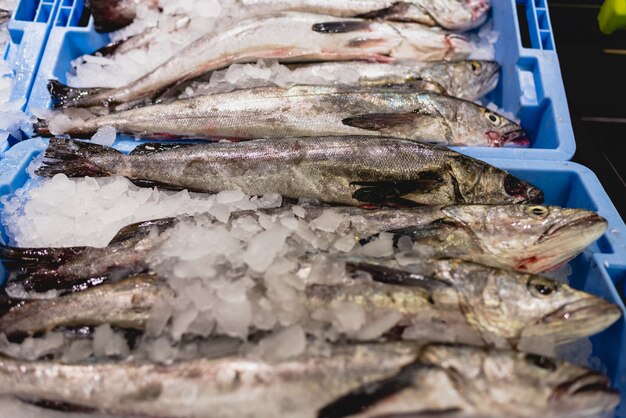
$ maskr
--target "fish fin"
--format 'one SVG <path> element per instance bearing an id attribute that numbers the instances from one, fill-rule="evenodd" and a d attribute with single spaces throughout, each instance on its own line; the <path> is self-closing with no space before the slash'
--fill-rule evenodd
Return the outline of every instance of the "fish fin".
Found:
<path id="1" fill-rule="evenodd" d="M 180 186 L 168 184 L 156 181 L 151 180 L 137 179 L 129 179 L 132 183 L 138 187 L 145 188 L 157 188 L 162 190 L 177 191 L 181 191 L 186 190 L 193 191 L 188 188 Z"/>
<path id="2" fill-rule="evenodd" d="M 344 417 L 361 413 L 381 401 L 413 385 L 415 372 L 420 369 L 433 369 L 435 366 L 414 363 L 407 366 L 394 376 L 381 380 L 368 383 L 342 396 L 320 409 L 317 416 L 319 418 L 333 418 Z"/>
<path id="3" fill-rule="evenodd" d="M 72 403 L 65 401 L 52 400 L 44 399 L 32 399 L 17 397 L 18 400 L 25 403 L 44 409 L 52 410 L 61 412 L 78 413 L 94 413 L 98 411 L 96 408 L 89 407 L 82 405 Z"/>
<path id="4" fill-rule="evenodd" d="M 102 93 L 102 92 L 111 89 L 95 88 L 76 88 L 65 85 L 56 80 L 48 80 L 48 89 L 52 100 L 53 108 L 65 108 L 78 106 L 83 98 Z"/>
<path id="5" fill-rule="evenodd" d="M 381 265 L 364 262 L 347 262 L 346 267 L 350 272 L 359 271 L 369 273 L 372 279 L 377 282 L 393 285 L 424 288 L 429 291 L 440 287 L 451 287 L 450 283 L 429 277 L 406 270 L 389 267 Z"/>
<path id="6" fill-rule="evenodd" d="M 410 125 L 414 125 L 418 119 L 422 119 L 431 116 L 419 113 L 411 112 L 405 113 L 387 113 L 365 114 L 346 118 L 342 120 L 343 125 L 374 131 L 379 131 L 389 129 L 394 129 Z"/>
<path id="7" fill-rule="evenodd" d="M 138 236 L 139 235 L 148 235 L 155 227 L 160 233 L 177 223 L 177 218 L 171 217 L 169 218 L 165 218 L 135 223 L 121 228 L 108 245 L 118 243 Z"/>
<path id="8" fill-rule="evenodd" d="M 331 34 L 338 33 L 344 33 L 358 31 L 364 31 L 369 29 L 370 22 L 364 21 L 335 21 L 333 22 L 326 22 L 314 24 L 312 27 L 313 31 L 321 33 L 327 33 Z"/>
<path id="9" fill-rule="evenodd" d="M 94 144 L 79 141 L 56 138 L 52 138 L 45 153 L 44 165 L 36 170 L 36 174 L 43 177 L 53 177 L 54 175 L 62 173 L 70 177 L 81 177 L 85 176 L 96 177 L 104 177 L 116 174 L 100 166 L 93 162 L 95 156 L 108 154 L 122 156 L 123 154 L 112 148 Z"/>
<path id="10" fill-rule="evenodd" d="M 394 3 L 390 6 L 382 9 L 374 10 L 370 12 L 365 13 L 354 16 L 354 17 L 359 18 L 368 19 L 383 20 L 392 19 L 401 15 L 408 11 L 411 5 L 406 2 L 399 1 L 399 2 Z"/>
<path id="11" fill-rule="evenodd" d="M 145 143 L 147 144 L 142 144 L 136 147 L 129 155 L 145 155 L 175 150 L 181 148 L 197 145 L 198 144 L 184 143 Z"/>
<path id="12" fill-rule="evenodd" d="M 441 178 L 436 172 L 425 172 L 420 175 L 420 178 L 414 180 L 396 181 L 352 182 L 351 185 L 360 187 L 353 193 L 352 197 L 362 203 L 367 204 L 375 204 L 408 207 L 418 206 L 417 203 L 402 197 L 413 192 L 430 190 L 441 182 Z"/>
<path id="13" fill-rule="evenodd" d="M 453 232 L 449 229 L 461 228 L 465 229 L 466 227 L 461 223 L 449 218 L 443 218 L 430 223 L 432 224 L 421 226 L 413 226 L 385 231 L 386 232 L 393 234 L 394 245 L 397 245 L 398 240 L 403 236 L 409 236 L 413 241 L 417 241 L 421 239 L 432 237 L 442 237 L 443 240 Z"/>

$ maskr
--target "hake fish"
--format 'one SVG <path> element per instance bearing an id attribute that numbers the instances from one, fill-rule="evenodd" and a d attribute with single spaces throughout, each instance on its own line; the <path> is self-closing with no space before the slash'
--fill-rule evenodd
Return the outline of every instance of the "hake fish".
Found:
<path id="1" fill-rule="evenodd" d="M 541 203 L 544 197 L 542 191 L 530 184 L 486 163 L 439 146 L 394 138 L 352 136 L 348 137 L 336 137 L 268 139 L 235 143 L 195 144 L 143 144 L 127 156 L 114 149 L 84 142 L 52 138 L 45 154 L 45 164 L 36 171 L 39 176 L 50 177 L 62 173 L 72 177 L 90 176 L 94 177 L 125 176 L 140 185 L 157 186 L 201 192 L 215 192 L 238 189 L 249 195 L 260 195 L 273 192 L 288 198 L 314 198 L 324 202 L 356 206 L 365 204 L 405 206 L 459 204 Z"/>
<path id="2" fill-rule="evenodd" d="M 402 265 L 392 260 L 382 261 L 366 257 L 352 256 L 338 258 L 333 261 L 345 265 L 343 274 L 337 278 L 338 284 L 309 284 L 303 292 L 301 303 L 311 312 L 344 303 L 358 305 L 369 313 L 396 312 L 401 314 L 395 327 L 417 326 L 434 341 L 448 341 L 452 337 L 455 342 L 493 345 L 501 347 L 516 347 L 524 339 L 548 338 L 556 346 L 600 332 L 618 320 L 622 314 L 619 307 L 594 296 L 554 281 L 538 276 L 490 267 L 457 259 L 446 258 L 425 260 L 421 257 L 405 255 Z M 0 331 L 10 337 L 27 336 L 60 328 L 94 326 L 108 323 L 115 327 L 143 330 L 157 301 L 175 295 L 166 282 L 149 275 L 140 275 L 56 298 L 23 301 L 15 298 L 5 301 L 6 313 L 0 317 Z M 440 336 L 432 327 L 433 322 L 445 324 L 449 332 Z M 300 263 L 300 270 L 311 270 L 313 262 L 304 258 Z M 365 277 L 358 272 L 368 274 L 372 280 Z"/>
<path id="3" fill-rule="evenodd" d="M 414 92 L 406 90 L 390 90 L 319 86 L 295 86 L 288 89 L 273 87 L 263 87 L 199 96 L 170 103 L 148 106 L 92 118 L 67 129 L 64 133 L 81 138 L 90 137 L 101 127 L 113 127 L 119 132 L 150 138 L 160 137 L 171 138 L 216 139 L 223 138 L 242 140 L 272 138 L 338 136 L 387 136 L 452 146 L 527 147 L 530 142 L 521 126 L 497 113 L 472 102 L 432 92 Z M 50 134 L 47 123 L 41 122 L 37 127 L 38 135 Z"/>
<path id="4" fill-rule="evenodd" d="M 250 0 L 238 0 L 241 4 L 250 10 L 257 10 L 263 13 L 289 11 L 326 14 L 341 17 L 359 17 L 382 20 L 387 20 L 418 23 L 430 26 L 440 26 L 447 29 L 458 31 L 469 30 L 481 25 L 486 20 L 490 5 L 490 0 L 418 0 L 412 1 L 372 0 Z"/>
<path id="5" fill-rule="evenodd" d="M 361 243 L 382 232 L 391 232 L 397 241 L 404 236 L 410 237 L 412 241 L 428 247 L 433 256 L 461 257 L 468 260 L 496 267 L 508 268 L 535 273 L 555 268 L 575 256 L 600 236 L 607 227 L 607 222 L 595 213 L 587 210 L 534 205 L 455 205 L 442 207 L 419 207 L 407 209 L 305 206 L 303 220 L 308 223 L 327 215 L 342 217 L 348 225 L 344 233 L 352 233 Z M 0 245 L 0 259 L 4 260 L 9 273 L 7 292 L 14 297 L 24 297 L 19 291 L 42 293 L 52 290 L 77 290 L 130 274 L 136 274 L 149 270 L 147 257 L 158 249 L 167 237 L 166 231 L 182 220 L 209 216 L 204 214 L 193 217 L 170 218 L 136 223 L 123 227 L 105 248 L 82 247 L 66 248 L 19 248 Z M 281 208 L 258 211 L 271 216 L 294 217 L 292 205 Z M 259 215 L 248 210 L 232 213 L 232 219 Z M 161 234 L 150 234 L 155 226 Z"/>
<path id="6" fill-rule="evenodd" d="M 239 356 L 181 361 L 170 365 L 136 362 L 63 365 L 56 362 L 25 362 L 0 358 L 0 394 L 43 404 L 65 405 L 77 409 L 123 416 L 192 417 L 272 417 L 285 416 L 303 418 L 410 416 L 513 418 L 597 416 L 616 407 L 620 400 L 619 393 L 611 388 L 608 377 L 591 370 L 546 357 L 520 352 L 485 349 L 466 346 L 419 343 L 394 343 L 333 346 L 328 354 L 306 353 L 296 358 L 275 363 Z"/>
<path id="7" fill-rule="evenodd" d="M 434 92 L 473 101 L 481 98 L 493 90 L 498 83 L 500 67 L 496 61 L 474 60 L 453 61 L 419 62 L 390 64 L 361 62 L 336 62 L 290 65 L 290 69 L 296 78 L 301 79 L 309 75 L 316 78 L 335 79 L 343 80 L 349 77 L 355 79 L 354 85 L 362 87 L 405 87 Z"/>
<path id="8" fill-rule="evenodd" d="M 345 19 L 322 15 L 301 13 L 280 13 L 251 19 L 239 23 L 216 34 L 207 35 L 197 40 L 150 73 L 127 85 L 116 89 L 76 89 L 64 86 L 57 82 L 51 82 L 49 89 L 56 107 L 87 107 L 137 102 L 152 97 L 159 92 L 180 82 L 196 78 L 208 72 L 226 67 L 233 63 L 254 62 L 260 59 L 275 59 L 285 62 L 364 60 L 382 62 L 393 62 L 404 59 L 433 61 L 446 59 L 451 60 L 465 59 L 473 49 L 467 39 L 460 35 L 415 24 L 372 21 L 360 19 Z"/>

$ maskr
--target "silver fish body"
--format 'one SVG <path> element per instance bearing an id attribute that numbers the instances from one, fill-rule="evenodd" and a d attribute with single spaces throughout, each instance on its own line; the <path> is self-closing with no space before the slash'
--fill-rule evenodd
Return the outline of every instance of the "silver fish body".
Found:
<path id="1" fill-rule="evenodd" d="M 346 304 L 360 306 L 370 317 L 394 311 L 400 314 L 396 325 L 403 328 L 410 325 L 422 328 L 421 336 L 426 335 L 431 340 L 493 345 L 501 347 L 517 347 L 522 339 L 545 338 L 558 345 L 600 332 L 618 320 L 622 314 L 618 307 L 592 295 L 542 277 L 489 267 L 456 259 L 438 259 L 426 260 L 405 256 L 401 266 L 394 262 L 358 257 L 347 257 L 344 273 L 337 284 L 310 284 L 303 291 L 302 302 L 311 315 L 323 321 L 324 313 L 317 317 L 313 313 L 331 307 Z M 0 332 L 10 335 L 29 335 L 62 327 L 91 326 L 107 323 L 119 327 L 143 330 L 150 315 L 159 300 L 172 297 L 174 293 L 165 282 L 148 275 L 142 275 L 58 298 L 24 302 L 9 309 L 0 319 Z M 449 335 L 440 335 L 428 326 L 434 322 L 448 326 Z M 299 269 L 310 269 L 312 265 L 303 260 Z M 367 339 L 366 335 L 347 335 L 352 338 Z M 364 277 L 362 273 L 370 275 L 372 279 Z M 343 264 L 343 258 L 336 261 Z"/>
<path id="2" fill-rule="evenodd" d="M 623 314 L 618 306 L 564 284 L 539 276 L 485 266 L 459 259 L 446 258 L 426 260 L 420 255 L 408 254 L 398 255 L 398 261 L 378 261 L 366 260 L 362 263 L 357 256 L 347 262 L 354 269 L 370 273 L 375 280 L 390 284 L 421 287 L 429 283 L 423 283 L 425 277 L 447 284 L 448 288 L 439 294 L 442 300 L 453 301 L 471 326 L 485 342 L 498 346 L 515 347 L 524 339 L 535 340 L 539 337 L 556 345 L 564 344 L 602 331 L 617 321 Z M 437 305 L 437 292 L 433 292 L 430 296 L 432 302 Z"/>
<path id="3" fill-rule="evenodd" d="M 106 283 L 99 286 L 56 298 L 25 301 L 10 309 L 0 317 L 0 331 L 8 336 L 17 335 L 33 335 L 37 333 L 50 331 L 60 328 L 95 326 L 106 324 L 122 328 L 143 330 L 157 299 L 166 297 L 173 293 L 166 285 L 160 285 L 157 277 L 146 274 L 131 277 L 117 283 Z"/>
<path id="4" fill-rule="evenodd" d="M 234 356 L 211 360 L 205 359 L 178 362 L 171 365 L 136 363 L 105 363 L 86 365 L 65 365 L 53 362 L 23 362 L 6 359 L 0 360 L 0 394 L 35 400 L 62 402 L 95 411 L 125 416 L 194 417 L 314 417 L 347 416 L 370 417 L 427 413 L 442 416 L 500 417 L 582 417 L 609 411 L 618 404 L 620 397 L 610 386 L 607 376 L 567 363 L 526 353 L 421 343 L 336 346 L 327 354 L 305 354 L 297 358 L 274 363 Z"/>
<path id="5" fill-rule="evenodd" d="M 407 236 L 415 243 L 428 250 L 432 256 L 458 257 L 496 267 L 517 269 L 534 273 L 554 268 L 573 257 L 594 241 L 606 228 L 606 221 L 593 212 L 580 209 L 570 209 L 551 206 L 525 205 L 458 205 L 391 209 L 387 208 L 367 209 L 355 207 L 304 206 L 302 219 L 309 223 L 323 216 L 339 217 L 342 233 L 354 235 L 356 241 L 363 242 L 382 232 L 392 233 L 396 242 Z M 9 262 L 9 280 L 5 291 L 14 298 L 47 297 L 47 291 L 52 289 L 63 291 L 82 290 L 85 285 L 98 284 L 131 274 L 149 270 L 147 259 L 168 237 L 167 230 L 188 217 L 162 219 L 132 224 L 120 230 L 115 238 L 104 248 L 46 248 L 32 249 L 1 246 L 0 258 Z M 258 211 L 240 211 L 232 214 L 232 221 L 247 216 L 257 217 L 261 213 L 282 218 L 294 216 L 292 205 L 279 208 Z M 198 221 L 205 217 L 210 223 L 211 217 L 206 214 L 188 218 Z M 155 226 L 160 231 L 160 235 L 150 233 Z M 30 292 L 25 296 L 22 291 Z"/>
<path id="6" fill-rule="evenodd" d="M 355 17 L 360 16 L 379 19 L 418 23 L 430 26 L 439 26 L 452 30 L 470 30 L 482 24 L 486 19 L 490 5 L 488 0 L 443 0 L 388 1 L 366 0 L 278 0 L 239 0 L 241 4 L 251 10 L 257 10 L 262 13 L 284 11 L 290 11 L 326 14 L 341 17 Z"/>
<path id="7" fill-rule="evenodd" d="M 315 61 L 362 60 L 389 62 L 406 59 L 421 60 L 464 59 L 472 51 L 469 42 L 460 35 L 415 24 L 370 21 L 359 19 L 343 19 L 330 16 L 300 13 L 281 13 L 246 20 L 215 34 L 208 35 L 197 40 L 166 62 L 148 74 L 126 86 L 115 89 L 90 91 L 70 89 L 53 82 L 50 87 L 56 105 L 62 107 L 89 107 L 134 102 L 148 98 L 172 85 L 198 77 L 208 72 L 226 67 L 234 63 L 255 62 L 260 59 L 277 59 L 283 62 L 306 62 Z"/>
<path id="8" fill-rule="evenodd" d="M 351 205 L 371 204 L 405 206 L 465 203 L 498 204 L 534 202 L 543 202 L 543 194 L 539 189 L 493 166 L 442 147 L 394 138 L 364 137 L 346 137 L 270 139 L 236 143 L 147 145 L 138 148 L 130 155 L 121 154 L 113 149 L 71 140 L 52 139 L 46 153 L 47 163 L 36 172 L 44 177 L 64 173 L 71 177 L 90 176 L 123 176 L 142 183 L 203 192 L 239 189 L 248 194 L 257 195 L 273 192 L 289 198 L 310 197 L 326 202 Z"/>
<path id="9" fill-rule="evenodd" d="M 576 256 L 596 240 L 605 232 L 608 225 L 607 221 L 595 212 L 582 209 L 535 205 L 451 205 L 439 207 L 398 208 L 394 209 L 382 208 L 365 210 L 357 207 L 333 207 L 305 206 L 304 220 L 310 222 L 326 213 L 344 217 L 349 224 L 349 230 L 360 240 L 366 240 L 383 231 L 393 233 L 395 241 L 406 235 L 414 242 L 429 248 L 434 256 L 459 257 L 482 264 L 534 273 L 555 269 Z M 292 212 L 282 208 L 269 210 L 265 212 L 278 215 Z"/>
<path id="10" fill-rule="evenodd" d="M 368 89 L 320 86 L 295 86 L 288 89 L 264 87 L 194 97 L 169 103 L 143 107 L 90 119 L 63 133 L 81 137 L 89 137 L 101 127 L 110 126 L 121 132 L 141 137 L 169 137 L 249 139 L 270 138 L 337 136 L 351 135 L 388 136 L 446 145 L 485 146 L 529 146 L 529 141 L 523 129 L 516 123 L 484 107 L 468 101 L 431 92 L 414 92 L 407 90 Z"/>
<path id="11" fill-rule="evenodd" d="M 307 76 L 318 80 L 322 79 L 339 80 L 341 84 L 347 84 L 344 80 L 355 79 L 350 84 L 366 87 L 382 86 L 413 87 L 473 101 L 483 97 L 495 88 L 499 80 L 499 63 L 491 61 L 467 60 L 469 61 L 405 62 L 390 64 L 359 62 L 335 62 L 295 65 L 290 67 L 295 78 L 304 80 Z"/>

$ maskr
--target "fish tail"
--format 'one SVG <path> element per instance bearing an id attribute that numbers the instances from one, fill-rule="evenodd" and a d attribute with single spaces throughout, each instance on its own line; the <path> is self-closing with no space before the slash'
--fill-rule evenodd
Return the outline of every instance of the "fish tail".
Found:
<path id="1" fill-rule="evenodd" d="M 36 170 L 36 174 L 43 177 L 52 177 L 57 174 L 64 174 L 70 177 L 82 177 L 86 176 L 95 177 L 104 177 L 115 175 L 115 164 L 107 164 L 98 157 L 109 156 L 118 156 L 121 158 L 123 154 L 112 148 L 94 144 L 79 141 L 57 138 L 52 138 L 45 153 L 44 163 L 40 168 Z"/>
<path id="2" fill-rule="evenodd" d="M 48 80 L 48 90 L 51 96 L 53 108 L 85 107 L 89 107 L 99 105 L 105 105 L 107 104 L 106 100 L 98 101 L 93 97 L 111 89 L 97 88 L 76 88 L 65 85 L 56 80 Z"/>

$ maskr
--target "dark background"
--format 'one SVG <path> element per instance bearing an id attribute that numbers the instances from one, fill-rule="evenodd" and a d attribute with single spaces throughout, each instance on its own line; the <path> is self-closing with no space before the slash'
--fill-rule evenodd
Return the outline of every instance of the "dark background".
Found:
<path id="1" fill-rule="evenodd" d="M 604 35 L 599 30 L 597 18 L 602 1 L 548 0 L 549 11 L 575 135 L 577 150 L 573 160 L 591 169 L 598 177 L 623 219 L 626 219 L 626 32 L 622 30 L 610 35 Z"/>

